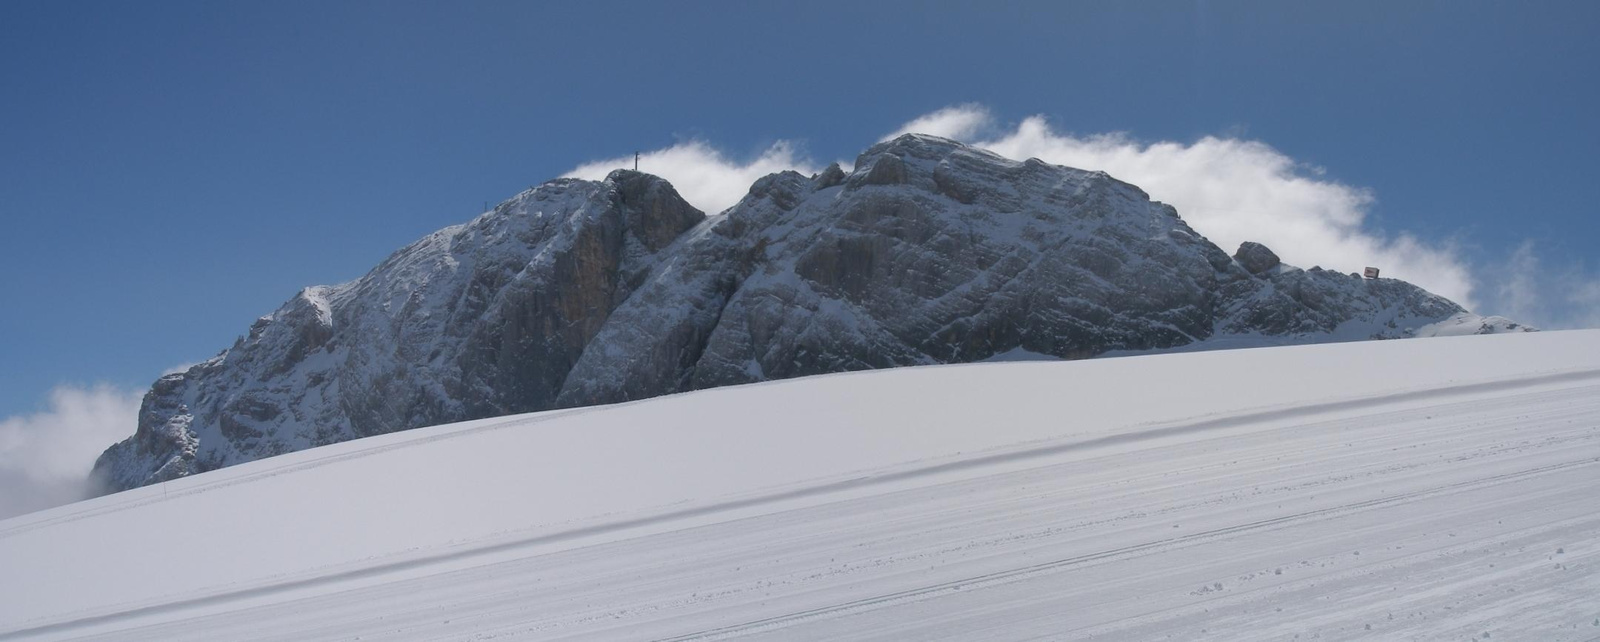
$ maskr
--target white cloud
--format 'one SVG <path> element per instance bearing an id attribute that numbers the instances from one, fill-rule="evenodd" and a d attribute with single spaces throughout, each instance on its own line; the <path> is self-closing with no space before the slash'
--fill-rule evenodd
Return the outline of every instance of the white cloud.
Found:
<path id="1" fill-rule="evenodd" d="M 1569 315 L 1565 323 L 1559 323 L 1551 327 L 1572 328 L 1600 328 L 1600 278 L 1590 275 L 1570 289 L 1566 302 L 1573 307 L 1574 313 Z"/>
<path id="2" fill-rule="evenodd" d="M 1540 305 L 1539 288 L 1535 278 L 1539 273 L 1539 261 L 1534 252 L 1534 244 L 1530 241 L 1524 241 L 1513 251 L 1500 272 L 1500 278 L 1494 290 L 1499 314 L 1515 319 L 1528 319 Z"/>
<path id="3" fill-rule="evenodd" d="M 1192 143 L 1164 142 L 1144 143 L 1120 133 L 1079 136 L 1056 131 L 1042 116 L 1027 117 L 1013 129 L 981 140 L 970 134 L 996 130 L 991 114 L 982 106 L 968 105 L 944 109 L 910 122 L 897 130 L 949 135 L 1015 160 L 1035 157 L 1050 163 L 1106 172 L 1119 179 L 1140 186 L 1155 199 L 1174 205 L 1189 224 L 1230 253 L 1242 241 L 1264 242 L 1289 263 L 1304 267 L 1319 266 L 1349 272 L 1368 266 L 1382 267 L 1384 275 L 1407 280 L 1472 308 L 1473 283 L 1469 269 L 1449 243 L 1429 243 L 1409 234 L 1386 235 L 1366 228 L 1364 222 L 1374 197 L 1368 190 L 1320 178 L 1320 170 L 1302 164 L 1266 144 L 1255 141 L 1209 136 Z M 924 125 L 944 131 L 918 130 Z"/>
<path id="4" fill-rule="evenodd" d="M 1551 269 L 1540 258 L 1537 246 L 1533 241 L 1524 241 L 1515 248 L 1503 262 L 1489 264 L 1484 270 L 1484 280 L 1491 295 L 1486 307 L 1495 313 L 1545 329 L 1600 328 L 1600 276 L 1589 272 L 1579 263 Z"/>
<path id="5" fill-rule="evenodd" d="M 14 416 L 0 421 L 0 519 L 84 499 L 88 491 L 88 474 L 96 457 L 108 446 L 132 433 L 140 403 L 140 394 L 106 385 L 80 387 L 63 385 L 52 390 L 45 408 L 33 414 Z"/>
<path id="6" fill-rule="evenodd" d="M 908 132 L 926 133 L 961 140 L 1017 160 L 1035 157 L 1056 164 L 1103 171 L 1146 190 L 1155 199 L 1174 205 L 1192 226 L 1228 252 L 1247 240 L 1266 244 L 1290 264 L 1352 272 L 1370 265 L 1382 268 L 1384 276 L 1407 280 L 1473 309 L 1552 327 L 1600 326 L 1600 279 L 1583 277 L 1582 269 L 1561 271 L 1559 279 L 1536 267 L 1520 271 L 1529 276 L 1521 283 L 1506 283 L 1500 264 L 1471 266 L 1451 239 L 1423 239 L 1407 232 L 1389 233 L 1369 227 L 1366 219 L 1376 198 L 1370 190 L 1324 178 L 1322 169 L 1297 161 L 1265 143 L 1228 136 L 1208 136 L 1192 142 L 1144 142 L 1122 133 L 1078 135 L 1057 131 L 1042 115 L 1003 128 L 989 109 L 976 103 L 944 108 L 908 121 L 884 139 Z M 741 199 L 755 179 L 780 170 L 814 173 L 821 166 L 799 153 L 796 145 L 781 140 L 749 160 L 737 160 L 699 139 L 642 154 L 640 169 L 667 178 L 689 202 L 708 213 L 718 213 Z M 598 180 L 614 169 L 633 166 L 631 155 L 583 164 L 566 176 Z M 1532 257 L 1531 247 L 1522 259 L 1524 267 Z M 1519 265 L 1514 255 L 1508 265 Z M 849 172 L 849 160 L 840 162 Z"/>
<path id="7" fill-rule="evenodd" d="M 991 129 L 994 119 L 988 109 L 981 105 L 970 103 L 941 109 L 908 122 L 892 133 L 883 137 L 879 142 L 886 141 L 907 133 L 917 133 L 933 135 L 956 140 L 969 141 Z"/>
<path id="8" fill-rule="evenodd" d="M 689 203 L 709 214 L 716 214 L 733 205 L 746 194 L 756 180 L 769 174 L 791 169 L 808 175 L 819 170 L 811 161 L 801 157 L 793 144 L 787 141 L 777 141 L 752 160 L 741 162 L 730 158 L 704 141 L 690 140 L 670 147 L 642 153 L 639 162 L 639 170 L 667 179 Z M 634 159 L 630 156 L 585 163 L 569 172 L 564 176 L 598 181 L 615 169 L 632 168 Z"/>

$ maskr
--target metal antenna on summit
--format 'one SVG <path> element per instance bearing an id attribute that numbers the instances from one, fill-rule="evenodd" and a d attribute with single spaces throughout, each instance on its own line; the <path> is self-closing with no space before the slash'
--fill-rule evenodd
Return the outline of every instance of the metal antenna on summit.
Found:
<path id="1" fill-rule="evenodd" d="M 638 171 L 638 166 L 639 162 L 640 152 L 636 151 L 634 157 L 634 171 Z"/>

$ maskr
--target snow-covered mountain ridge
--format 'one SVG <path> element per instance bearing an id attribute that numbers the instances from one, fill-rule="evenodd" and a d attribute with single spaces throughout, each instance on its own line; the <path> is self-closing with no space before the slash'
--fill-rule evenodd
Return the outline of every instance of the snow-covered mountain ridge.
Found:
<path id="1" fill-rule="evenodd" d="M 620 169 L 602 181 L 554 180 L 520 194 L 466 224 L 440 230 L 397 252 L 361 279 L 340 285 L 307 288 L 213 359 L 157 381 L 145 399 L 135 434 L 102 454 L 93 473 L 110 490 L 126 489 L 306 448 L 423 426 L 531 411 L 624 401 L 701 388 L 845 371 L 1038 355 L 1067 359 L 1132 352 L 1525 330 L 1506 319 L 1473 316 L 1454 303 L 1401 281 L 1289 267 L 1265 247 L 1246 243 L 1232 257 L 1186 225 L 1174 209 L 1101 172 L 1011 160 L 946 139 L 909 134 L 866 150 L 848 175 L 835 165 L 813 177 L 786 172 L 759 179 L 740 204 L 707 218 L 658 177 Z"/>

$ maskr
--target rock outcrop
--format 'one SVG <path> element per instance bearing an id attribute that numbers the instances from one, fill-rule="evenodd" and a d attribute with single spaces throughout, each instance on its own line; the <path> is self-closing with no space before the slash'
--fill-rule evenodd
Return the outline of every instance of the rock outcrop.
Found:
<path id="1" fill-rule="evenodd" d="M 621 401 L 708 387 L 871 368 L 984 360 L 1022 352 L 1071 359 L 1103 354 L 1230 345 L 1296 343 L 1524 329 L 1506 320 L 1472 316 L 1453 303 L 1404 282 L 1283 266 L 1271 249 L 1247 242 L 1232 257 L 1185 224 L 1174 209 L 1101 172 L 1009 159 L 940 138 L 909 134 L 866 150 L 848 174 L 835 165 L 811 178 L 790 171 L 763 177 L 733 209 L 707 219 L 658 177 L 621 170 L 598 182 L 558 179 L 523 193 L 466 224 L 439 231 L 399 251 L 362 278 L 339 286 L 307 288 L 215 358 L 157 382 L 147 395 L 134 436 L 108 449 L 94 473 L 109 491 L 129 488 L 322 444 L 434 424 L 536 410 Z"/>
<path id="2" fill-rule="evenodd" d="M 1238 249 L 1232 257 L 1252 275 L 1261 275 L 1281 264 L 1279 257 L 1267 247 L 1259 243 L 1246 241 Z"/>

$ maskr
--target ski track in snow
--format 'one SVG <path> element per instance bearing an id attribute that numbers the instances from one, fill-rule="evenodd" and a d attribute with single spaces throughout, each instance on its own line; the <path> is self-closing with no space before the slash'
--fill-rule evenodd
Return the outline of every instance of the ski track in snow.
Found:
<path id="1" fill-rule="evenodd" d="M 54 621 L 0 622 L 0 639 L 182 640 L 187 639 L 617 640 L 806 639 L 1082 639 L 1105 640 L 1466 639 L 1595 640 L 1600 630 L 1600 370 L 1579 369 L 1331 401 L 1235 411 L 1104 435 L 966 454 L 711 501 L 620 514 L 533 536 L 504 535 L 207 591 L 86 611 Z M 211 492 L 402 448 L 597 411 L 583 408 L 431 435 L 392 435 L 353 450 L 192 482 L 177 494 Z M 0 548 L 8 537 L 172 500 L 155 491 L 49 513 L 47 519 L 0 522 Z"/>

